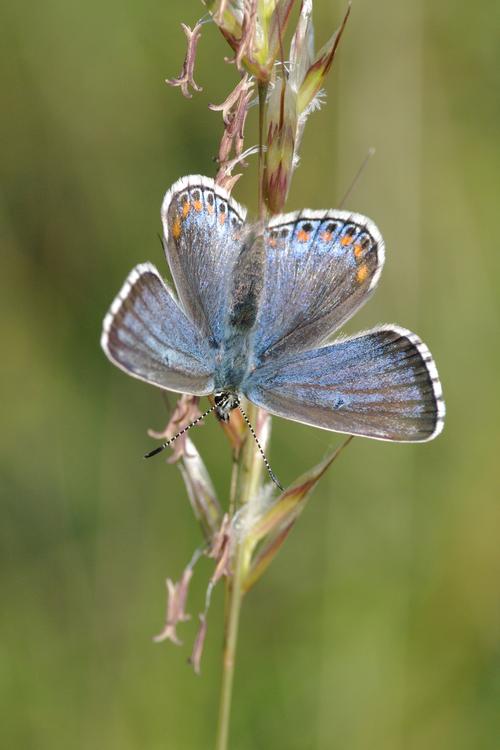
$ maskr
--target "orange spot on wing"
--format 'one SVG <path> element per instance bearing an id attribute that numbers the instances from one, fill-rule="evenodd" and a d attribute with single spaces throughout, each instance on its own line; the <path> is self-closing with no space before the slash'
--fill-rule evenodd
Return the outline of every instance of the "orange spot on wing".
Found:
<path id="1" fill-rule="evenodd" d="M 361 244 L 356 244 L 354 247 L 354 254 L 357 260 L 358 259 L 359 259 L 362 254 L 363 250 Z"/>
<path id="2" fill-rule="evenodd" d="M 194 201 L 193 205 L 196 211 L 199 212 L 202 210 L 202 204 L 200 200 L 195 200 L 197 201 Z"/>
<path id="3" fill-rule="evenodd" d="M 356 275 L 356 279 L 358 283 L 363 283 L 367 278 L 369 274 L 368 265 L 364 264 L 359 267 L 359 268 Z"/>
<path id="4" fill-rule="evenodd" d="M 330 242 L 332 238 L 332 233 L 327 231 L 324 231 L 322 234 L 322 238 L 324 242 Z"/>
<path id="5" fill-rule="evenodd" d="M 224 211 L 223 213 L 219 213 L 218 219 L 221 226 L 224 225 L 226 218 L 226 214 Z"/>
<path id="6" fill-rule="evenodd" d="M 351 235 L 347 234 L 342 238 L 341 243 L 344 246 L 350 245 L 353 241 L 353 237 Z"/>
<path id="7" fill-rule="evenodd" d="M 277 240 L 274 238 L 273 238 L 269 240 L 269 245 L 274 248 L 277 246 Z"/>
<path id="8" fill-rule="evenodd" d="M 184 219 L 186 218 L 190 210 L 190 205 L 189 201 L 187 201 L 183 204 L 182 211 L 182 215 Z"/>
<path id="9" fill-rule="evenodd" d="M 180 237 L 181 233 L 181 221 L 179 216 L 177 215 L 174 220 L 172 228 L 172 234 L 175 240 L 176 240 Z"/>
<path id="10" fill-rule="evenodd" d="M 297 239 L 301 242 L 307 242 L 310 236 L 310 233 L 303 230 L 299 230 L 297 234 Z"/>
<path id="11" fill-rule="evenodd" d="M 210 215 L 212 215 L 214 212 L 214 206 L 209 203 L 207 203 L 207 210 Z"/>

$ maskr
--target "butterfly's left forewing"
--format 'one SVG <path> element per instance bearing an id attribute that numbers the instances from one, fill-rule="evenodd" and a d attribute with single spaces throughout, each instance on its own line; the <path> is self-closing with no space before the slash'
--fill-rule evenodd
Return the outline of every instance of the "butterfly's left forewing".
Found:
<path id="1" fill-rule="evenodd" d="M 301 212 L 273 217 L 265 233 L 267 263 L 265 269 L 264 286 L 256 332 L 254 357 L 256 365 L 283 353 L 300 351 L 320 344 L 345 322 L 369 298 L 377 283 L 384 261 L 384 243 L 376 226 L 364 216 L 346 211 L 313 211 L 305 209 Z"/>
<path id="2" fill-rule="evenodd" d="M 276 358 L 256 370 L 248 377 L 243 389 L 246 396 L 257 405 L 276 415 L 328 430 L 386 440 L 404 442 L 428 441 L 440 433 L 443 425 L 445 410 L 441 387 L 435 364 L 428 349 L 415 334 L 396 326 L 386 326 L 320 348 Z"/>

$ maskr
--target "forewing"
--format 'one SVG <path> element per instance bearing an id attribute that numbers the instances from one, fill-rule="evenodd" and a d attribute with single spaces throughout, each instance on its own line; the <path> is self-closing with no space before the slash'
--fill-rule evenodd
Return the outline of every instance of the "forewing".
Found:
<path id="1" fill-rule="evenodd" d="M 228 294 L 229 281 L 234 263 L 241 248 L 241 229 L 247 211 L 230 197 L 228 193 L 209 178 L 195 175 L 182 178 L 174 184 L 165 196 L 161 210 L 164 232 L 166 254 L 179 298 L 185 312 L 197 327 L 218 345 L 222 340 Z"/>
<path id="2" fill-rule="evenodd" d="M 427 441 L 439 434 L 443 425 L 445 410 L 441 387 L 435 364 L 428 349 L 415 334 L 395 326 L 388 325 L 324 347 L 278 359 L 254 371 L 244 386 L 245 395 L 257 405 L 276 415 L 325 429 L 379 439 L 403 442 Z"/>
<path id="3" fill-rule="evenodd" d="M 153 265 L 146 263 L 137 266 L 129 275 L 104 320 L 101 345 L 108 358 L 116 365 L 132 376 L 169 390 L 196 395 L 205 395 L 213 392 L 214 355 L 203 335 L 197 331 L 193 323 L 188 319 Z"/>
<path id="4" fill-rule="evenodd" d="M 255 341 L 255 353 L 256 363 L 282 352 L 301 351 L 320 344 L 347 320 L 368 299 L 378 280 L 384 260 L 384 243 L 376 226 L 367 217 L 345 211 L 305 211 L 276 217 L 270 222 L 265 235 L 267 260 L 264 289 Z"/>

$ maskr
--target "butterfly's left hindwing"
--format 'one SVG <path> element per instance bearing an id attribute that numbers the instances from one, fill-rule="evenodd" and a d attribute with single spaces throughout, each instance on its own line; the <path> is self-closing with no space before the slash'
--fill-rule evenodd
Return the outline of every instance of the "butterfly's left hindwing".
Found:
<path id="1" fill-rule="evenodd" d="M 214 354 L 204 337 L 182 311 L 156 269 L 149 262 L 136 266 L 129 275 L 104 320 L 101 345 L 108 358 L 121 369 L 135 377 L 168 390 L 195 395 L 206 395 L 213 392 Z"/>
<path id="2" fill-rule="evenodd" d="M 427 348 L 415 334 L 395 326 L 386 326 L 327 346 L 293 355 L 284 355 L 255 370 L 244 385 L 244 393 L 252 402 L 276 415 L 333 431 L 399 442 L 415 442 L 431 440 L 442 430 L 445 411 L 441 387 L 434 362 Z"/>

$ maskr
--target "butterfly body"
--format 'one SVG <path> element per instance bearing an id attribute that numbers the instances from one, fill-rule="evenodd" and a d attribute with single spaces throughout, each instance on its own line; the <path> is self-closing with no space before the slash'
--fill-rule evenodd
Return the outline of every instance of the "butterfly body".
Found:
<path id="1" fill-rule="evenodd" d="M 215 388 L 220 391 L 238 392 L 248 372 L 254 346 L 256 321 L 264 282 L 264 263 L 265 259 L 263 237 L 252 227 L 242 242 L 242 246 L 235 261 L 228 291 L 228 302 L 225 314 L 222 339 L 214 373 Z"/>
<path id="2" fill-rule="evenodd" d="M 384 243 L 376 226 L 366 217 L 346 211 L 304 211 L 273 217 L 268 224 L 245 224 L 246 211 L 208 177 L 192 176 L 180 179 L 166 194 L 162 207 L 166 255 L 175 286 L 176 295 L 150 263 L 141 264 L 132 271 L 105 318 L 101 343 L 108 358 L 128 374 L 172 391 L 197 395 L 214 395 L 217 416 L 225 421 L 243 396 L 273 414 L 329 430 L 401 442 L 427 441 L 438 435 L 444 423 L 444 404 L 437 370 L 429 351 L 416 335 L 398 326 L 380 326 L 359 335 L 330 342 L 332 334 L 370 297 L 378 281 L 384 261 Z"/>

